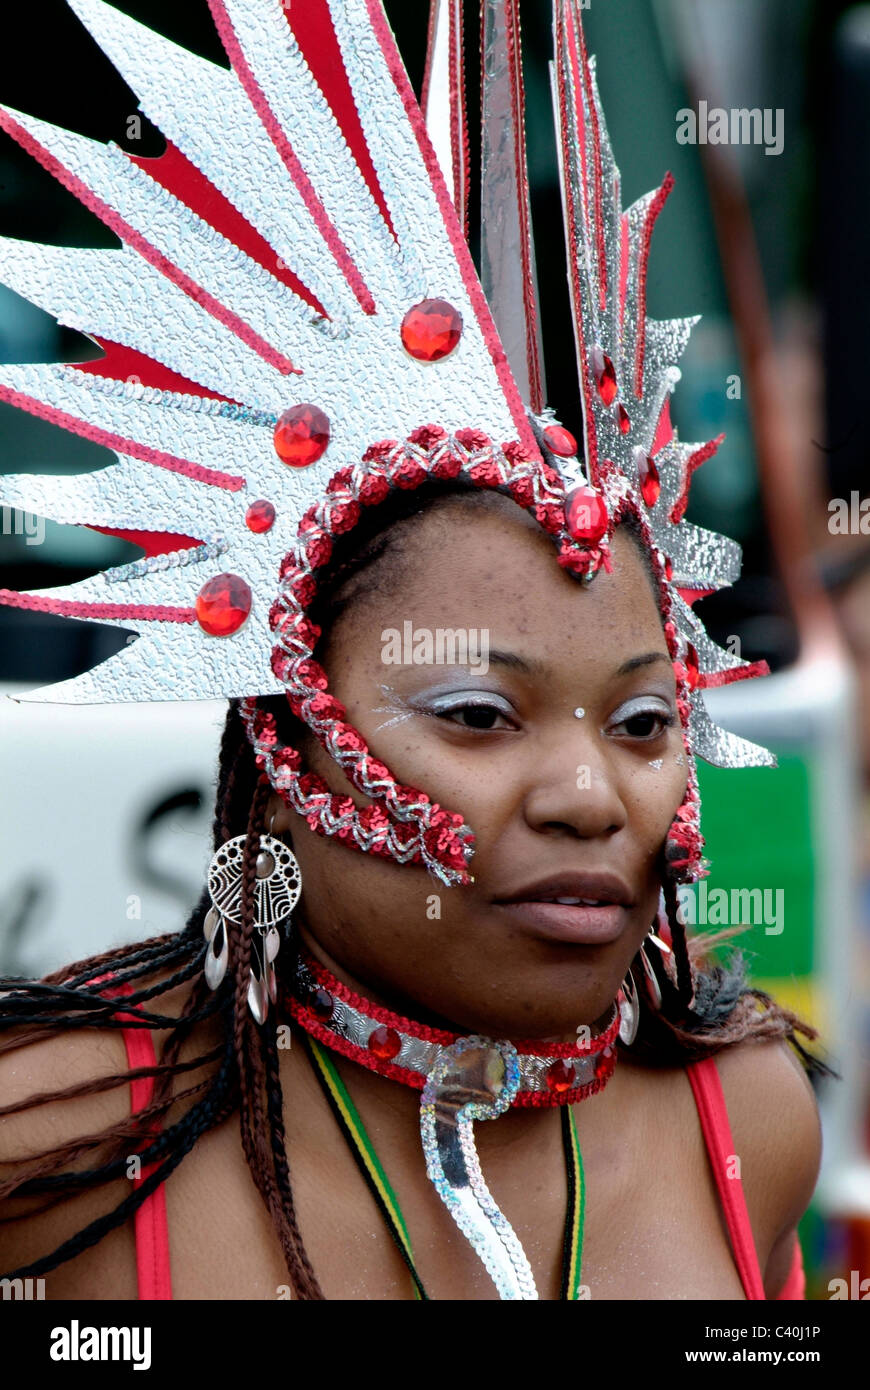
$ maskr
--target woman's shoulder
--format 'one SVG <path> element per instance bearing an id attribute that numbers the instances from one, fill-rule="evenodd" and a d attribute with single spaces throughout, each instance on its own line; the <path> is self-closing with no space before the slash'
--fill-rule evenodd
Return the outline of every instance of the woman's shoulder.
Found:
<path id="1" fill-rule="evenodd" d="M 821 1155 L 821 1128 L 817 1102 L 809 1076 L 791 1046 L 782 1039 L 746 1040 L 717 1052 L 715 1059 L 736 1147 L 743 1146 L 750 1173 L 743 1171 L 744 1185 L 763 1171 L 767 1174 L 767 1185 L 772 1196 L 778 1192 L 787 1216 L 790 1204 L 806 1209 L 816 1183 Z"/>
<path id="2" fill-rule="evenodd" d="M 822 1149 L 822 1134 L 818 1107 L 812 1084 L 802 1063 L 789 1044 L 781 1039 L 747 1040 L 721 1050 L 715 1058 L 725 1100 L 736 1160 L 733 1173 L 740 1176 L 768 1297 L 775 1297 L 790 1271 L 797 1225 L 810 1203 L 818 1180 Z"/>
<path id="3" fill-rule="evenodd" d="M 126 1120 L 132 1111 L 129 1083 L 108 1084 L 130 1070 L 121 1029 L 52 1027 L 46 1023 L 43 1033 L 33 1027 L 4 1029 L 0 1036 L 7 1050 L 0 1052 L 0 1203 L 15 1220 L 0 1224 L 0 1276 L 30 1265 L 112 1210 L 130 1193 L 129 1179 L 123 1176 L 74 1192 L 73 1180 L 67 1186 L 67 1200 L 54 1204 L 49 1193 L 20 1194 L 10 1191 L 26 1173 L 35 1179 L 57 1173 L 76 1174 L 99 1168 L 105 1162 L 106 1146 L 99 1138 Z M 123 1226 L 92 1248 L 46 1275 L 46 1298 L 64 1298 L 76 1291 L 82 1297 L 136 1297 L 133 1231 Z M 190 988 L 185 985 L 159 999 L 160 1015 L 178 1017 Z M 159 1053 L 160 1031 L 151 1032 Z M 107 1280 L 114 1294 L 99 1291 Z"/>

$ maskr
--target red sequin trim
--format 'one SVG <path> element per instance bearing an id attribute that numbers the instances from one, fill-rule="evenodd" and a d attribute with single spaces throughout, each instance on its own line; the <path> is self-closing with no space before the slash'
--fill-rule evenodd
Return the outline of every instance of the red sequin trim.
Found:
<path id="1" fill-rule="evenodd" d="M 316 571 L 328 563 L 333 535 L 353 529 L 365 506 L 378 505 L 393 488 L 414 489 L 430 477 L 456 476 L 460 471 L 474 486 L 504 490 L 540 520 L 556 541 L 561 564 L 574 558 L 583 569 L 600 562 L 608 564 L 603 543 L 592 556 L 572 539 L 564 525 L 565 487 L 558 473 L 514 441 L 501 448 L 480 430 L 459 430 L 452 436 L 438 425 L 426 424 L 403 440 L 382 440 L 367 447 L 359 466 L 338 470 L 320 501 L 306 512 L 298 528 L 298 547 L 281 562 L 279 595 L 270 611 L 270 624 L 276 636 L 271 668 L 286 689 L 291 710 L 307 725 L 359 791 L 377 803 L 361 811 L 350 798 L 334 795 L 323 779 L 282 761 L 273 719 L 257 716 L 256 699 L 243 700 L 240 707 L 259 766 L 281 796 L 319 834 L 334 835 L 352 847 L 404 862 L 422 863 L 447 884 L 466 884 L 475 836 L 459 815 L 446 810 L 416 788 L 399 787 L 384 764 L 374 759 L 361 734 L 343 719 L 344 713 L 328 695 L 326 674 L 312 658 L 318 632 L 305 615 L 317 592 Z"/>

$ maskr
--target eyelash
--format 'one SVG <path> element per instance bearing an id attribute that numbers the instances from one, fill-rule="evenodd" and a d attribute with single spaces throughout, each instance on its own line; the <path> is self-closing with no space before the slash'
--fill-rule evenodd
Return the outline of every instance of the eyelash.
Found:
<path id="1" fill-rule="evenodd" d="M 639 734 L 629 734 L 629 738 L 635 738 L 641 741 L 652 741 L 674 726 L 677 718 L 672 712 L 655 709 L 646 709 L 635 712 L 612 727 L 618 728 L 631 723 L 639 719 L 653 719 L 658 720 L 661 726 L 655 733 Z"/>
<path id="2" fill-rule="evenodd" d="M 459 728 L 475 729 L 479 732 L 491 732 L 500 731 L 495 727 L 489 727 L 481 728 L 472 724 L 463 724 L 453 717 L 469 710 L 484 711 L 492 711 L 504 720 L 509 718 L 501 708 L 491 700 L 482 699 L 474 700 L 467 699 L 450 707 L 435 709 L 427 712 L 442 720 L 456 724 Z"/>

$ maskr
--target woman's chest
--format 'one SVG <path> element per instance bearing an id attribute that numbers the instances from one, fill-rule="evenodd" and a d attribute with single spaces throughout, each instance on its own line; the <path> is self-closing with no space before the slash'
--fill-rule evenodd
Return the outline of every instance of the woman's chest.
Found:
<path id="1" fill-rule="evenodd" d="M 640 1124 L 634 1133 L 587 1143 L 583 1166 L 584 1192 L 580 1273 L 580 1295 L 591 1300 L 687 1300 L 744 1298 L 702 1142 L 694 1126 L 676 1125 L 653 1135 Z M 290 1277 L 271 1221 L 230 1126 L 201 1143 L 167 1186 L 175 1298 L 283 1299 L 290 1296 Z M 290 1143 L 294 1213 L 306 1252 L 327 1299 L 398 1300 L 414 1298 L 413 1280 L 382 1209 L 339 1133 L 314 1127 L 313 1143 Z M 418 1165 L 400 1163 L 388 1148 L 384 1156 L 386 1174 L 408 1233 L 413 1262 L 431 1299 L 486 1300 L 498 1297 L 491 1279 L 426 1177 L 421 1153 Z M 573 1230 L 567 1173 L 558 1148 L 531 1165 L 484 1165 L 492 1194 L 524 1247 L 541 1299 L 559 1299 L 565 1242 Z"/>

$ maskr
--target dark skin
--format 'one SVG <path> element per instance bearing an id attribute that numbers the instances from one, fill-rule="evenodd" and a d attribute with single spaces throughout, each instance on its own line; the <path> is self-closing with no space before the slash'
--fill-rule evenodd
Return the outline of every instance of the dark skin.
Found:
<path id="1" fill-rule="evenodd" d="M 655 865 L 686 780 L 672 670 L 649 577 L 629 536 L 616 532 L 613 570 L 584 589 L 555 565 L 552 544 L 533 521 L 506 499 L 491 497 L 483 507 L 453 506 L 428 513 L 333 626 L 323 663 L 350 719 L 395 775 L 463 816 L 476 833 L 473 886 L 446 889 L 419 866 L 399 866 L 317 835 L 275 795 L 266 822 L 293 844 L 305 885 L 296 922 L 311 951 L 353 989 L 402 1013 L 495 1037 L 574 1038 L 579 1024 L 604 1025 L 625 974 L 654 917 L 660 888 Z M 588 1188 L 582 1275 L 593 1299 L 740 1299 L 745 1296 L 732 1258 L 688 1082 L 683 1069 L 648 1070 L 623 1057 L 606 1089 L 575 1107 Z M 292 1178 L 302 1234 L 326 1298 L 407 1299 L 411 1282 L 313 1076 L 300 1036 L 280 1056 Z M 717 1058 L 767 1294 L 775 1298 L 790 1266 L 795 1225 L 812 1195 L 819 1164 L 819 1125 L 811 1088 L 790 1051 L 780 1043 L 743 1043 Z M 267 1214 L 251 1182 L 232 1120 L 201 1140 L 166 1183 L 176 1298 L 275 1298 L 289 1281 Z M 434 1299 L 492 1299 L 495 1287 L 427 1180 L 419 1142 L 418 1094 L 337 1056 L 336 1062 L 402 1205 L 422 1280 Z M 566 1183 L 558 1112 L 516 1109 L 475 1129 L 485 1179 L 527 1251 L 541 1298 L 558 1298 Z M 567 869 L 613 869 L 632 891 L 617 940 L 592 946 L 544 940 L 515 922 L 492 900 L 546 874 Z M 382 632 L 409 619 L 415 628 L 475 628 L 489 631 L 490 670 L 382 663 Z M 135 1262 L 128 1228 L 48 1276 L 47 1297 L 135 1297 Z M 44 1088 L 61 1052 L 69 1081 L 119 1068 L 118 1039 L 81 1036 L 39 1043 L 27 1068 L 0 1063 L 10 1098 Z M 92 1129 L 125 1112 L 126 1098 L 121 1091 L 15 1119 L 4 1155 Z M 0 1239 L 3 1267 L 50 1247 L 107 1204 L 105 1197 L 82 1199 L 72 1216 L 57 1212 Z M 334 789 L 365 802 L 317 745 L 307 757 Z"/>

